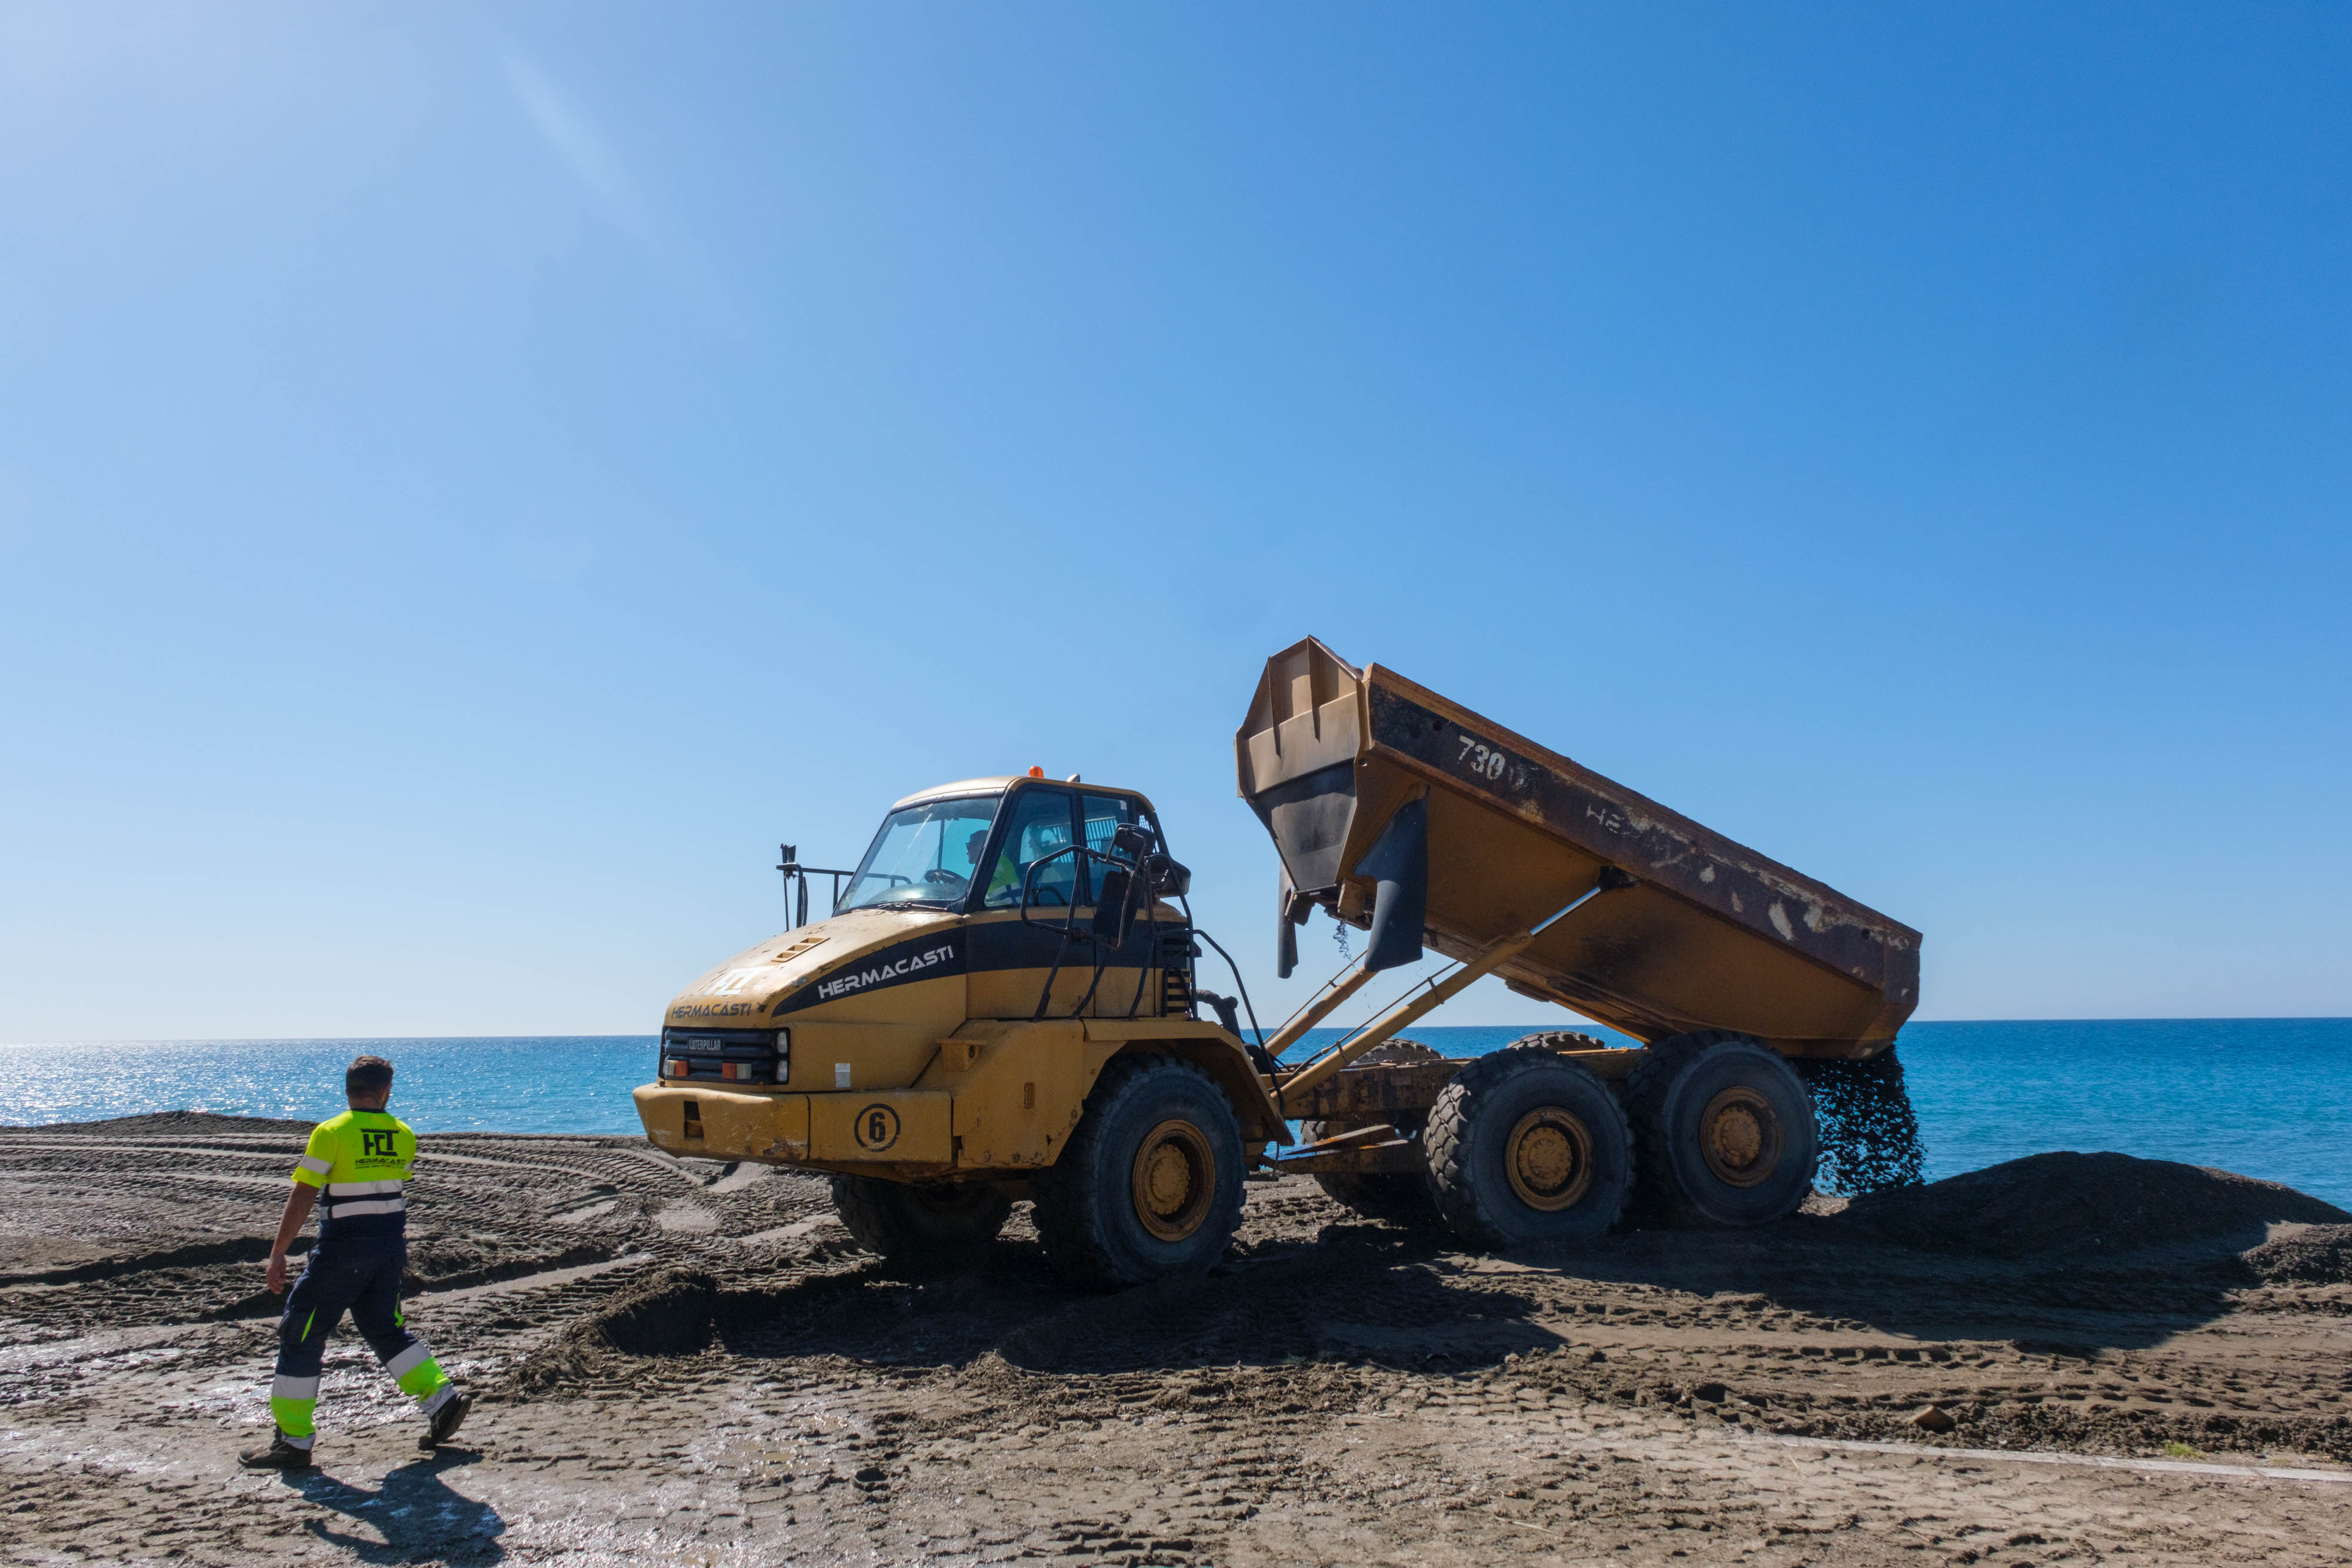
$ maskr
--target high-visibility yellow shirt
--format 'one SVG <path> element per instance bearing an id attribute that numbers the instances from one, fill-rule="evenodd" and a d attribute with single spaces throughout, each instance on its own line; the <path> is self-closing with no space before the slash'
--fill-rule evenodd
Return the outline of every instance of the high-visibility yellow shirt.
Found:
<path id="1" fill-rule="evenodd" d="M 412 1129 L 387 1112 L 351 1110 L 315 1126 L 304 1155 L 292 1173 L 294 1181 L 321 1188 L 320 1235 L 356 1238 L 404 1234 L 405 1187 L 416 1153 L 416 1137 Z"/>

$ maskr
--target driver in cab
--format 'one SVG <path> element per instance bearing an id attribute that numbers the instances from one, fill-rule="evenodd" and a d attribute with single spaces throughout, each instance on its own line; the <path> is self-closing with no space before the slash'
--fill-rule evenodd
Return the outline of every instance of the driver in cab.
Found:
<path id="1" fill-rule="evenodd" d="M 1047 821 L 1018 821 L 1007 838 L 987 883 L 982 903 L 991 908 L 1009 908 L 1021 903 L 1030 865 L 1069 842 L 1068 828 Z M 1076 867 L 1066 862 L 1055 862 L 1036 890 L 1041 898 L 1052 894 L 1048 902 L 1067 903 L 1067 888 L 1063 884 L 1073 879 Z M 985 829 L 970 835 L 964 851 L 977 876 L 988 835 Z"/>

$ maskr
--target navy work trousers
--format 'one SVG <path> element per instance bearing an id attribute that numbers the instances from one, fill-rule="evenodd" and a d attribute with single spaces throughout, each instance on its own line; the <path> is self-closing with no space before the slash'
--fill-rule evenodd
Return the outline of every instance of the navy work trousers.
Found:
<path id="1" fill-rule="evenodd" d="M 277 1373 L 281 1378 L 317 1379 L 320 1371 L 326 1343 L 347 1312 L 381 1361 L 389 1366 L 418 1343 L 405 1327 L 400 1306 L 400 1287 L 406 1257 L 404 1236 L 345 1240 L 331 1238 L 320 1241 L 309 1254 L 302 1273 L 289 1292 L 280 1325 Z"/>

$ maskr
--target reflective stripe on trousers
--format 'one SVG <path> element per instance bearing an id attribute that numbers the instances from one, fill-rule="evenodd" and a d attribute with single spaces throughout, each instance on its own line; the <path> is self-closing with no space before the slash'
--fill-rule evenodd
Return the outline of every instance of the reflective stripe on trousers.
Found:
<path id="1" fill-rule="evenodd" d="M 405 1240 L 395 1237 L 383 1241 L 321 1242 L 312 1251 L 289 1295 L 279 1327 L 279 1348 L 270 1405 L 279 1430 L 296 1446 L 308 1447 L 314 1431 L 315 1406 L 325 1344 L 346 1312 L 404 1393 L 434 1408 L 441 1402 L 450 1382 L 425 1344 L 406 1330 L 398 1305 L 399 1284 L 405 1260 Z"/>
<path id="2" fill-rule="evenodd" d="M 279 1431 L 291 1446 L 308 1449 L 313 1443 L 315 1403 L 320 1379 L 317 1376 L 301 1377 L 280 1375 L 273 1380 L 269 1401 L 272 1416 Z"/>

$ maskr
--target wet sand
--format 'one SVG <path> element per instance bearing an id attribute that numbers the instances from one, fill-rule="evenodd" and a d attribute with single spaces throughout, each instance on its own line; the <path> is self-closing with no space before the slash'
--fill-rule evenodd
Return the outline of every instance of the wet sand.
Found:
<path id="1" fill-rule="evenodd" d="M 427 1460 L 414 1448 L 420 1424 L 348 1331 L 328 1358 L 317 1473 L 290 1479 L 236 1471 L 235 1449 L 265 1438 L 273 1301 L 259 1291 L 261 1260 L 303 1126 L 185 1115 L 0 1133 L 0 1562 L 383 1563 L 2352 1563 L 2352 1233 L 2336 1212 L 2282 1188 L 2116 1156 L 2051 1156 L 1743 1233 L 1635 1231 L 1574 1256 L 1465 1254 L 1432 1232 L 1359 1218 L 1300 1178 L 1254 1185 L 1234 1254 L 1208 1279 L 1086 1299 L 1054 1285 L 1021 1207 L 983 1268 L 940 1279 L 900 1279 L 854 1248 L 816 1180 L 761 1167 L 677 1161 L 628 1138 L 428 1136 L 412 1215 L 412 1322 L 485 1397 L 457 1444 Z"/>

